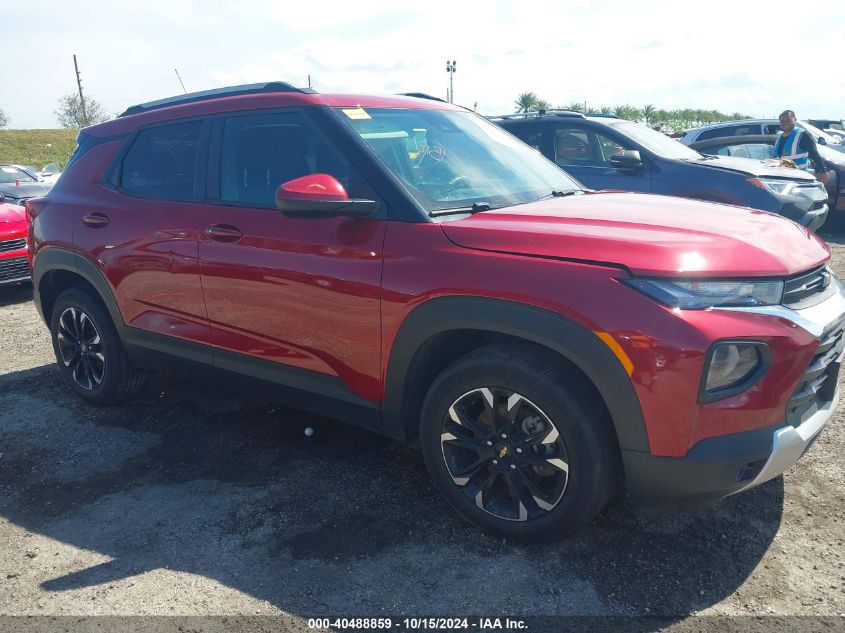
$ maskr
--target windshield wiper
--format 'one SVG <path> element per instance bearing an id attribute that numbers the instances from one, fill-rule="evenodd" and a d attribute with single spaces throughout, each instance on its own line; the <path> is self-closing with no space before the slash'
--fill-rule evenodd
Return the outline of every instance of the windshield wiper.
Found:
<path id="1" fill-rule="evenodd" d="M 567 190 L 553 190 L 548 194 L 542 196 L 536 199 L 535 202 L 551 198 L 559 197 L 563 197 L 580 193 L 583 193 L 583 190 L 579 189 L 569 189 Z"/>
<path id="2" fill-rule="evenodd" d="M 492 210 L 493 208 L 489 203 L 481 201 L 472 204 L 471 206 L 454 208 L 437 210 L 430 212 L 431 217 L 462 213 L 474 213 Z"/>

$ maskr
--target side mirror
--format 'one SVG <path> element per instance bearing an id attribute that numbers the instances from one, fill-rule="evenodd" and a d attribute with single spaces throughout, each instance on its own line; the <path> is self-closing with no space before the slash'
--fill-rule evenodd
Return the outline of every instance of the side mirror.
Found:
<path id="1" fill-rule="evenodd" d="M 332 175 L 317 173 L 294 179 L 284 183 L 277 189 L 275 199 L 277 208 L 287 217 L 296 218 L 359 217 L 367 217 L 376 211 L 377 204 L 374 200 L 350 199 L 344 187 Z"/>
<path id="2" fill-rule="evenodd" d="M 3 203 L 5 199 L 5 197 L 3 193 L 0 193 L 0 203 Z"/>
<path id="3" fill-rule="evenodd" d="M 818 139 L 818 143 L 822 145 L 827 145 L 827 142 L 825 138 L 823 137 L 819 137 Z"/>
<path id="4" fill-rule="evenodd" d="M 620 169 L 638 169 L 644 166 L 640 153 L 636 150 L 625 150 L 619 153 L 611 155 L 610 160 L 611 166 Z"/>

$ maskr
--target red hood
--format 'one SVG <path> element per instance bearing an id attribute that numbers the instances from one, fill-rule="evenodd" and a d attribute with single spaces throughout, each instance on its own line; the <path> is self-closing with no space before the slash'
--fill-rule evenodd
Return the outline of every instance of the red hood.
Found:
<path id="1" fill-rule="evenodd" d="M 679 198 L 644 194 L 599 192 L 477 213 L 462 220 L 442 223 L 442 227 L 448 238 L 459 246 L 484 250 L 620 264 L 639 275 L 726 276 L 782 276 L 802 272 L 830 258 L 827 246 L 816 235 L 793 222 L 763 211 Z"/>
<path id="2" fill-rule="evenodd" d="M 17 222 L 26 220 L 25 208 L 21 206 L 4 203 L 0 203 L 0 224 L 10 222 Z"/>

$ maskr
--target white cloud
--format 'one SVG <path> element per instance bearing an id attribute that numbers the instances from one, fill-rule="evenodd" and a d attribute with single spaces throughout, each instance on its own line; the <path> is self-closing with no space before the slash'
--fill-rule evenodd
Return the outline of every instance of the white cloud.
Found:
<path id="1" fill-rule="evenodd" d="M 703 6 L 659 1 L 647 3 L 603 2 L 462 3 L 437 0 L 410 6 L 387 1 L 282 3 L 266 0 L 233 4 L 215 0 L 148 0 L 145 4 L 83 0 L 72 5 L 50 1 L 4 8 L 4 17 L 16 26 L 15 41 L 37 43 L 37 53 L 6 56 L 0 64 L 0 104 L 17 127 L 55 126 L 53 111 L 58 97 L 75 89 L 71 55 L 78 53 L 86 90 L 113 111 L 181 91 L 173 69 L 177 66 L 189 90 L 275 79 L 305 84 L 309 73 L 318 90 L 372 93 L 421 91 L 444 97 L 448 81 L 445 59 L 456 59 L 455 90 L 457 101 L 486 113 L 511 111 L 517 93 L 531 89 L 556 105 L 585 100 L 591 105 L 651 104 L 664 108 L 691 107 L 771 115 L 789 106 L 804 115 L 844 116 L 845 89 L 837 63 L 845 37 L 845 15 L 833 0 L 818 1 L 812 12 L 799 12 L 793 3 L 716 1 Z M 789 36 L 778 37 L 778 23 Z"/>

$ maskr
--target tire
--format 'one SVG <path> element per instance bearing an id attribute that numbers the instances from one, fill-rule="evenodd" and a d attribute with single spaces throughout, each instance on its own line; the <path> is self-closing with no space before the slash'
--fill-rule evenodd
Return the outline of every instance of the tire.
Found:
<path id="1" fill-rule="evenodd" d="M 96 405 L 108 405 L 115 404 L 138 391 L 143 384 L 144 374 L 131 365 L 112 320 L 100 300 L 89 291 L 80 287 L 73 287 L 62 292 L 55 302 L 50 322 L 51 338 L 59 369 L 74 391 L 85 400 Z"/>
<path id="2" fill-rule="evenodd" d="M 434 380 L 423 404 L 420 426 L 420 443 L 427 469 L 448 503 L 466 520 L 497 536 L 517 541 L 545 542 L 564 538 L 590 523 L 603 508 L 617 487 L 620 461 L 615 433 L 603 402 L 588 381 L 547 350 L 529 345 L 508 344 L 484 346 L 455 361 Z M 495 430 L 488 424 L 494 411 Z"/>

